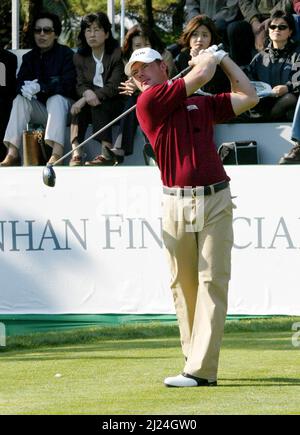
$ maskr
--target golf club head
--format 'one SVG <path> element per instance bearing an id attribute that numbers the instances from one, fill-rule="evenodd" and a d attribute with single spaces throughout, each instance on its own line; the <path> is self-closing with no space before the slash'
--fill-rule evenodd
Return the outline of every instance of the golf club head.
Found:
<path id="1" fill-rule="evenodd" d="M 56 178 L 55 172 L 52 165 L 51 164 L 47 164 L 47 165 L 43 170 L 43 183 L 49 187 L 54 187 Z"/>

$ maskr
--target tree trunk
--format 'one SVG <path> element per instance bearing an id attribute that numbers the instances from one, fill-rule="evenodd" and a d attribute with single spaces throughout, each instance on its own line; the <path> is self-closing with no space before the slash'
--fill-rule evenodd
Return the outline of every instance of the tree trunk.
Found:
<path id="1" fill-rule="evenodd" d="M 173 32 L 175 35 L 179 35 L 181 33 L 185 19 L 185 15 L 184 10 L 185 0 L 179 0 L 176 5 L 176 7 L 174 11 L 172 22 Z"/>
<path id="2" fill-rule="evenodd" d="M 149 27 L 152 28 L 154 27 L 154 20 L 152 4 L 152 0 L 145 0 L 145 20 Z"/>

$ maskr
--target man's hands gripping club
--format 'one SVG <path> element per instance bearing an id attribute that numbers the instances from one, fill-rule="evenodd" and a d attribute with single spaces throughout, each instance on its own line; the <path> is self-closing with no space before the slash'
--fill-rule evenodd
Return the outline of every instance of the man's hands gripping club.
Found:
<path id="1" fill-rule="evenodd" d="M 198 56 L 203 56 L 204 53 L 208 53 L 212 55 L 219 66 L 224 58 L 224 57 L 228 56 L 228 53 L 222 49 L 220 49 L 218 45 L 213 45 L 204 50 L 197 51 L 195 49 L 190 52 L 192 58 L 190 62 L 189 63 L 190 65 L 194 65 L 198 63 L 199 61 Z M 222 46 L 222 45 L 223 44 L 219 45 Z"/>
<path id="2" fill-rule="evenodd" d="M 218 47 L 219 46 L 214 45 L 205 50 L 200 50 L 197 55 L 193 56 L 189 63 L 193 68 L 184 78 L 187 94 L 188 96 L 193 94 L 196 90 L 200 88 L 204 85 L 211 80 L 215 73 L 217 65 L 220 65 L 223 60 L 229 54 Z"/>

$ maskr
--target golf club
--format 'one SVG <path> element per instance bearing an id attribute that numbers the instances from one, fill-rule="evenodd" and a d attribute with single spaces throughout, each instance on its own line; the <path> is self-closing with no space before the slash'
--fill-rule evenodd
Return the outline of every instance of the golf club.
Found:
<path id="1" fill-rule="evenodd" d="M 43 181 L 46 186 L 51 187 L 55 187 L 56 177 L 55 172 L 53 166 L 57 165 L 63 161 L 63 160 L 69 156 L 76 150 L 82 147 L 88 142 L 107 129 L 131 112 L 136 109 L 136 104 L 127 110 L 113 120 L 105 126 L 90 136 L 81 143 L 64 155 L 53 164 L 47 164 L 43 170 Z M 187 74 L 193 67 L 189 66 L 183 70 L 178 74 L 172 78 L 172 80 L 180 78 Z M 223 49 L 223 44 L 218 44 L 218 50 Z"/>
<path id="2" fill-rule="evenodd" d="M 136 105 L 134 105 L 113 120 L 105 126 L 90 136 L 85 140 L 79 144 L 73 149 L 64 155 L 53 164 L 47 164 L 43 170 L 43 180 L 44 184 L 50 187 L 54 187 L 56 178 L 55 172 L 53 166 L 57 165 L 70 155 L 76 150 L 80 148 L 95 137 L 104 131 L 124 117 L 136 108 Z"/>

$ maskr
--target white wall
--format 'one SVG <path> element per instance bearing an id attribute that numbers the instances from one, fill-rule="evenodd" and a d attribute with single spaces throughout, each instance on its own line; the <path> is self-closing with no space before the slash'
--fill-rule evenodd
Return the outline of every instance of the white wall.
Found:
<path id="1" fill-rule="evenodd" d="M 153 167 L 86 168 L 57 167 L 56 172 L 57 180 L 55 189 L 42 184 L 42 168 L 4 168 L 0 170 L 0 314 L 118 313 L 149 314 L 173 314 L 174 310 L 169 285 L 169 273 L 161 243 L 161 224 L 160 203 L 161 187 L 158 170 Z M 237 208 L 235 212 L 235 245 L 232 258 L 232 278 L 230 286 L 229 314 L 279 314 L 300 315 L 299 269 L 300 259 L 300 217 L 299 200 L 300 171 L 298 167 L 246 166 L 226 168 L 232 179 L 232 191 Z"/>

